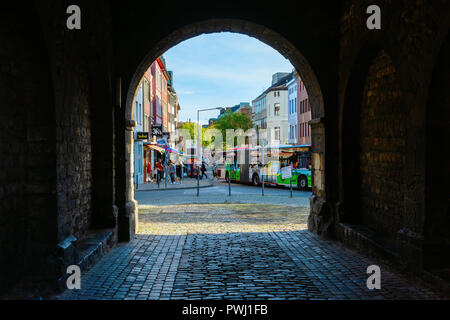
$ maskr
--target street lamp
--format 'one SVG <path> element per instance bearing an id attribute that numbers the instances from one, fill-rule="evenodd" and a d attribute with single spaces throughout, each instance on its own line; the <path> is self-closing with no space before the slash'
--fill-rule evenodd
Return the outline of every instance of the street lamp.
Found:
<path id="1" fill-rule="evenodd" d="M 199 141 L 200 143 L 200 127 L 199 116 L 200 112 L 216 110 L 224 110 L 224 108 L 220 107 L 215 107 L 217 108 L 213 108 L 203 109 L 197 110 L 197 122 L 198 126 L 197 131 L 197 154 L 198 158 L 200 154 L 200 149 L 201 147 Z M 198 165 L 197 172 L 197 198 L 199 195 L 199 176 L 200 168 Z"/>

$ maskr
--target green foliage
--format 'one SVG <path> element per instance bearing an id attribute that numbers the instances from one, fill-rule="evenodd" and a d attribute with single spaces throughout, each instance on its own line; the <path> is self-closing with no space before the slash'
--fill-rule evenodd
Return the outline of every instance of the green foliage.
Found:
<path id="1" fill-rule="evenodd" d="M 222 117 L 215 122 L 212 128 L 215 129 L 220 130 L 222 134 L 224 144 L 222 148 L 227 149 L 226 142 L 226 130 L 231 129 L 235 130 L 238 129 L 242 129 L 244 132 L 253 127 L 251 118 L 244 114 L 240 113 L 234 113 L 229 109 Z M 197 124 L 193 122 L 186 122 L 181 125 L 180 129 L 188 130 L 192 139 L 196 138 L 198 128 Z M 205 128 L 201 127 L 201 134 L 203 138 L 202 146 L 206 147 L 210 145 L 214 142 L 215 138 L 205 140 L 205 131 L 209 128 Z M 235 145 L 237 141 L 235 138 Z M 229 148 L 234 146 L 228 146 Z"/>
<path id="2" fill-rule="evenodd" d="M 189 133 L 192 140 L 193 139 L 197 136 L 198 125 L 196 123 L 192 122 L 184 122 L 180 127 L 180 129 L 183 129 L 188 130 Z M 202 127 L 201 128 L 201 134 L 203 138 L 206 129 Z M 203 141 L 202 145 L 205 146 L 209 145 L 210 143 L 211 142 Z"/>
<path id="3" fill-rule="evenodd" d="M 244 132 L 253 127 L 252 119 L 246 115 L 242 113 L 234 113 L 230 110 L 229 110 L 223 114 L 221 118 L 217 120 L 214 124 L 214 128 L 220 130 L 222 134 L 224 141 L 224 148 L 231 148 L 235 146 L 226 146 L 226 130 L 229 129 L 237 130 L 238 129 L 242 129 Z M 238 143 L 236 138 L 234 144 Z"/>
<path id="4" fill-rule="evenodd" d="M 246 115 L 242 113 L 234 113 L 230 110 L 229 110 L 223 114 L 223 116 L 214 123 L 214 127 L 220 130 L 224 133 L 226 129 L 242 129 L 245 131 L 253 127 L 251 118 Z"/>

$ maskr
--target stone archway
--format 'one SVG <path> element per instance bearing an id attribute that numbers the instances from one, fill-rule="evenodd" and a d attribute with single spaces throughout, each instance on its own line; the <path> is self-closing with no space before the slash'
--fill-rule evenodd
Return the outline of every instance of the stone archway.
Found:
<path id="1" fill-rule="evenodd" d="M 325 114 L 324 101 L 320 84 L 315 74 L 307 60 L 296 47 L 281 35 L 259 24 L 237 19 L 211 19 L 184 26 L 167 36 L 151 49 L 142 60 L 134 72 L 127 88 L 120 89 L 126 90 L 125 113 L 125 143 L 124 147 L 125 171 L 125 219 L 120 220 L 127 225 L 119 226 L 119 230 L 130 233 L 130 236 L 124 235 L 128 240 L 136 230 L 137 220 L 137 205 L 134 199 L 134 188 L 132 179 L 133 165 L 131 158 L 133 151 L 133 105 L 132 105 L 136 90 L 143 75 L 148 68 L 156 59 L 170 48 L 187 39 L 206 33 L 231 32 L 245 34 L 253 37 L 267 44 L 276 50 L 291 62 L 300 75 L 305 84 L 311 103 L 312 118 L 311 125 L 312 129 L 313 161 L 312 174 L 313 184 L 312 211 L 321 212 L 326 197 L 325 184 L 325 125 L 323 121 Z M 318 231 L 322 228 L 320 221 L 312 214 L 309 221 L 311 230 Z"/>

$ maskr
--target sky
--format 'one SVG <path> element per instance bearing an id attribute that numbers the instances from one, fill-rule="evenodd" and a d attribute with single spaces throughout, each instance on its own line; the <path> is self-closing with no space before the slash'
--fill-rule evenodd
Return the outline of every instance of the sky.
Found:
<path id="1" fill-rule="evenodd" d="M 167 70 L 173 71 L 174 87 L 178 95 L 180 107 L 179 121 L 197 120 L 197 109 L 204 109 L 220 107 L 230 107 L 243 102 L 249 103 L 271 85 L 272 75 L 277 72 L 290 72 L 294 69 L 290 62 L 273 48 L 254 38 L 241 34 L 225 32 L 221 33 L 205 34 L 187 40 L 171 48 L 163 55 L 166 61 Z M 200 122 L 206 124 L 209 118 L 217 117 L 219 111 L 200 112 Z"/>

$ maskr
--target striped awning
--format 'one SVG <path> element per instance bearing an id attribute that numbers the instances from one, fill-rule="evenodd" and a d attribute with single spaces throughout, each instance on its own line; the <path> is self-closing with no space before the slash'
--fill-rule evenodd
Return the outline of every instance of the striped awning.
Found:
<path id="1" fill-rule="evenodd" d="M 164 149 L 160 147 L 155 145 L 150 144 L 146 146 L 151 147 L 149 148 L 153 149 L 161 153 L 164 153 L 165 151 Z"/>

